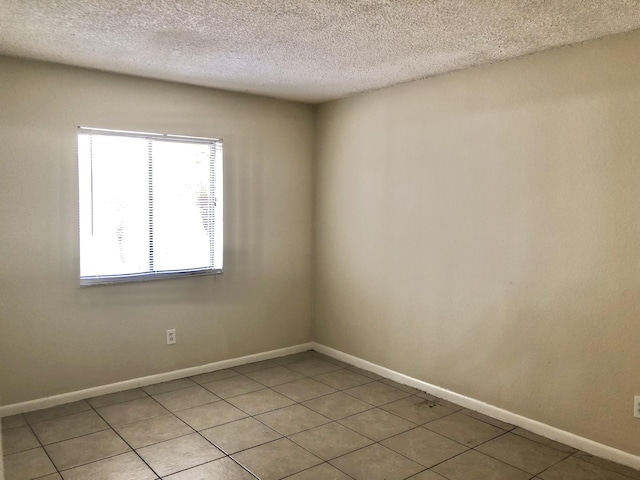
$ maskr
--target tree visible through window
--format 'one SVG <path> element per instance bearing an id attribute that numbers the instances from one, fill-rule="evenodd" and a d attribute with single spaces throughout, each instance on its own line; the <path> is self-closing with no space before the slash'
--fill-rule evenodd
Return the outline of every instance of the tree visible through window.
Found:
<path id="1" fill-rule="evenodd" d="M 79 200 L 80 222 L 80 278 L 83 285 L 222 272 L 223 248 L 222 195 L 222 144 L 221 140 L 167 135 L 101 130 L 79 127 L 78 134 Z"/>

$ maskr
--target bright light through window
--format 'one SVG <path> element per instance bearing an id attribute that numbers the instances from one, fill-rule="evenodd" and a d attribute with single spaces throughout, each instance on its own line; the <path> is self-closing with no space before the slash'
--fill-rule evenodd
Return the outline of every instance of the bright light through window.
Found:
<path id="1" fill-rule="evenodd" d="M 78 134 L 81 284 L 85 285 L 209 273 L 221 273 L 223 248 L 222 211 L 222 143 L 218 140 L 150 134 L 119 132 L 80 128 Z"/>

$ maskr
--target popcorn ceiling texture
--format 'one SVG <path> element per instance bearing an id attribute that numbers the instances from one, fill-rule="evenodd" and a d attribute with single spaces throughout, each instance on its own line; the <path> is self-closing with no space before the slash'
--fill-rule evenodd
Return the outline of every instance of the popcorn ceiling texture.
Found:
<path id="1" fill-rule="evenodd" d="M 315 103 L 430 76 L 640 28 L 640 0 L 396 0 L 290 0 L 286 1 L 224 0 L 0 0 L 0 54 L 38 59 L 109 71 Z"/>

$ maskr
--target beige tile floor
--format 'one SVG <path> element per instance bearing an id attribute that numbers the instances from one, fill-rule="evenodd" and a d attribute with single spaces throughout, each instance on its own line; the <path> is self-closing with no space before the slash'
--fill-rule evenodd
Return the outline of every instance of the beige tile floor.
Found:
<path id="1" fill-rule="evenodd" d="M 322 480 L 479 480 L 640 480 L 640 472 L 608 462 L 386 379 L 311 351 L 109 395 L 2 419 L 2 429 L 6 480 L 39 479 L 194 480 L 198 479 L 241 480 L 261 479 Z"/>

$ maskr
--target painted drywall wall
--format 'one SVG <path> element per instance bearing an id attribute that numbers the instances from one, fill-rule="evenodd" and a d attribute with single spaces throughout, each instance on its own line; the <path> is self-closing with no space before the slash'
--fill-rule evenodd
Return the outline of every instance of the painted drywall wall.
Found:
<path id="1" fill-rule="evenodd" d="M 0 321 L 0 380 L 1 404 L 8 404 L 303 343 L 310 340 L 314 108 L 307 105 L 98 72 L 0 57 Z M 225 141 L 225 273 L 218 277 L 204 277 L 85 288 L 79 288 L 76 129 L 77 125 L 128 130 L 220 137 Z M 165 347 L 165 329 L 177 328 L 177 345 Z"/>
<path id="2" fill-rule="evenodd" d="M 640 101 L 640 31 L 511 61 L 382 90 L 323 105 L 319 110 L 316 211 L 317 257 L 315 341 L 400 372 L 631 453 L 640 455 L 640 420 L 632 418 L 632 397 L 640 392 Z"/>

